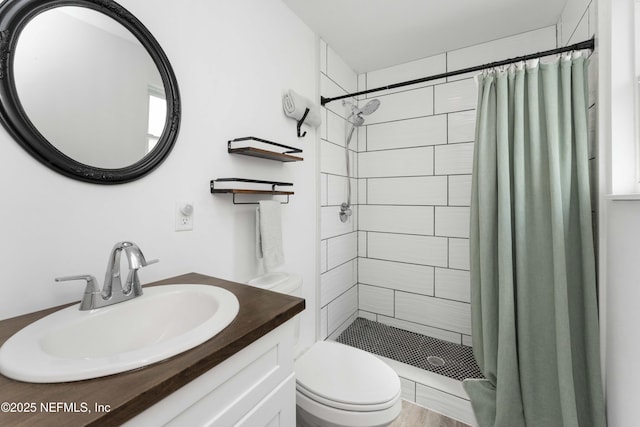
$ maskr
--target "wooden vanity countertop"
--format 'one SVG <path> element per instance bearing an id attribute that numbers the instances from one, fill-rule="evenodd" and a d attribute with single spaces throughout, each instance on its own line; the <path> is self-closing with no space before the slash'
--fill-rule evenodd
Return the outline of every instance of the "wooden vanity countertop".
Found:
<path id="1" fill-rule="evenodd" d="M 184 283 L 212 285 L 227 289 L 236 295 L 240 306 L 238 315 L 230 325 L 211 339 L 192 349 L 160 362 L 135 370 L 96 379 L 62 383 L 41 384 L 16 381 L 0 375 L 0 426 L 79 426 L 83 425 L 104 426 L 117 426 L 153 405 L 199 376 L 227 359 L 304 310 L 306 302 L 302 299 L 196 273 L 190 273 L 150 284 L 151 286 Z M 35 321 L 70 304 L 57 307 L 0 321 L 0 345 L 16 332 Z"/>

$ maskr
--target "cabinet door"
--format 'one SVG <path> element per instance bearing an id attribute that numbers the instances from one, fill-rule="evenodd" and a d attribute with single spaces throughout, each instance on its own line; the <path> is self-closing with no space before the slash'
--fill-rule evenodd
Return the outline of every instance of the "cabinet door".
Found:
<path id="1" fill-rule="evenodd" d="M 142 427 L 162 425 L 169 427 L 227 427 L 236 425 L 254 412 L 277 391 L 281 390 L 281 386 L 293 376 L 293 361 L 294 323 L 289 321 L 173 393 L 127 422 L 125 427 Z M 246 423 L 247 427 L 265 425 L 276 416 L 288 418 L 282 410 L 268 412 L 264 409 L 266 414 L 255 419 L 259 424 Z M 275 400 L 279 401 L 283 395 L 290 399 L 287 407 L 293 412 L 293 421 L 290 425 L 284 422 L 280 425 L 289 427 L 295 425 L 295 379 L 292 392 L 281 392 Z M 277 403 L 285 409 L 285 402 Z M 267 419 L 268 413 L 273 415 Z M 265 408 L 270 404 L 265 403 Z"/>
<path id="2" fill-rule="evenodd" d="M 295 391 L 295 376 L 292 374 L 257 405 L 236 424 L 235 427 L 255 427 L 259 426 L 270 427 L 288 427 L 295 426 L 296 422 Z"/>

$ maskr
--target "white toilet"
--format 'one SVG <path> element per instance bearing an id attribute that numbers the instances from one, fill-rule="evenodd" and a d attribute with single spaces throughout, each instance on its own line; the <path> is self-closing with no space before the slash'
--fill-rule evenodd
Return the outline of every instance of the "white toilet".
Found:
<path id="1" fill-rule="evenodd" d="M 331 341 L 321 341 L 315 343 L 298 358 L 295 363 L 297 416 L 297 427 L 377 427 L 388 426 L 401 412 L 400 381 L 396 372 L 375 356 L 361 350 Z M 298 276 L 282 272 L 275 272 L 266 274 L 248 282 L 249 285 L 298 296 L 303 280 Z"/>

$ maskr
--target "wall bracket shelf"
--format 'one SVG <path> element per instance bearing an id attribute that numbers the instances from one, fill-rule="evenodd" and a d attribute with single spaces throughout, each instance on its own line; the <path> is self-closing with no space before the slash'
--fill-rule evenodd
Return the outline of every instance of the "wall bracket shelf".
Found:
<path id="1" fill-rule="evenodd" d="M 284 162 L 288 162 L 303 161 L 304 159 L 300 157 L 291 155 L 291 153 L 302 153 L 302 150 L 297 148 L 250 136 L 251 137 L 246 137 L 238 138 L 228 141 L 228 152 L 232 154 L 238 154 Z M 287 151 L 277 150 L 279 151 L 274 151 L 248 146 L 236 147 L 232 147 L 232 144 L 246 141 L 252 141 L 276 147 L 284 148 Z"/>
<path id="2" fill-rule="evenodd" d="M 239 178 L 219 178 L 210 181 L 210 190 L 212 194 L 233 194 L 233 204 L 257 204 L 257 202 L 238 202 L 236 198 L 237 195 L 271 195 L 286 196 L 286 202 L 281 203 L 288 204 L 289 202 L 289 196 L 295 193 L 292 191 L 286 191 L 275 189 L 279 186 L 292 186 L 293 183 L 270 181 Z M 271 190 L 263 189 L 233 188 L 215 188 L 216 183 L 224 183 L 222 182 L 233 183 L 257 184 L 261 185 L 270 186 Z"/>

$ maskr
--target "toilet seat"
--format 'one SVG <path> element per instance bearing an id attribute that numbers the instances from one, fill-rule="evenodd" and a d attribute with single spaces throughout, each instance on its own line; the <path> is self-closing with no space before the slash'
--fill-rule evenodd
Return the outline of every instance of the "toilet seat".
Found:
<path id="1" fill-rule="evenodd" d="M 395 404 L 401 392 L 397 393 L 392 400 L 386 402 L 375 404 L 352 404 L 348 403 L 325 398 L 317 395 L 309 391 L 299 384 L 296 384 L 296 390 L 300 393 L 313 401 L 332 408 L 354 412 L 367 412 L 382 411 L 391 407 Z"/>
<path id="2" fill-rule="evenodd" d="M 296 361 L 295 367 L 296 379 L 296 387 L 299 393 L 320 404 L 336 409 L 355 412 L 362 412 L 383 411 L 394 406 L 400 398 L 400 382 L 396 373 L 386 364 L 374 356 L 361 350 L 334 342 L 325 341 L 316 343 Z"/>

